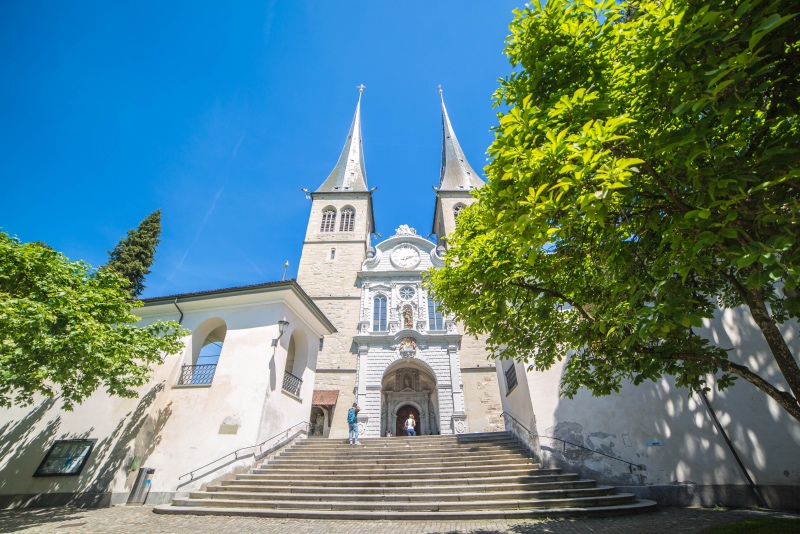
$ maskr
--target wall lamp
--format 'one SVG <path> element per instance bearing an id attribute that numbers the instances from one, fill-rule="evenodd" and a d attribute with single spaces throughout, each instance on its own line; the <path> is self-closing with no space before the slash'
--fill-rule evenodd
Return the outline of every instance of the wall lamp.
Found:
<path id="1" fill-rule="evenodd" d="M 289 325 L 289 323 L 284 316 L 282 320 L 278 321 L 279 335 L 278 337 L 272 340 L 272 347 L 277 347 L 278 341 L 286 331 Z"/>

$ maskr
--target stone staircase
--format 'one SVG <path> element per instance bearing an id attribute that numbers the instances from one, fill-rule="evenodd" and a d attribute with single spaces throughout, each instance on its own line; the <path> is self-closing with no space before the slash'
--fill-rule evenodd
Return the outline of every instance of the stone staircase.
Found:
<path id="1" fill-rule="evenodd" d="M 154 512 L 168 514 L 222 515 L 318 519 L 503 519 L 547 516 L 620 515 L 654 510 L 656 505 L 653 501 L 637 501 L 632 494 L 617 493 L 613 487 L 599 486 L 592 480 L 582 480 L 575 474 L 564 474 L 558 469 L 542 469 L 509 432 L 478 434 L 362 439 L 363 446 L 351 446 L 340 440 L 306 439 L 290 447 L 274 458 L 245 474 L 173 501 L 171 505 L 154 508 Z"/>

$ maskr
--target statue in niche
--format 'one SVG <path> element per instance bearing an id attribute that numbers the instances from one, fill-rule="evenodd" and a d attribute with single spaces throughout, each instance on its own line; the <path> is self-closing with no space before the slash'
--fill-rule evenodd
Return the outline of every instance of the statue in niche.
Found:
<path id="1" fill-rule="evenodd" d="M 324 417 L 322 414 L 318 414 L 316 418 L 316 429 L 315 435 L 321 436 L 323 435 L 324 427 Z"/>
<path id="2" fill-rule="evenodd" d="M 407 373 L 404 377 L 403 384 L 404 389 L 411 389 L 412 387 L 412 383 L 411 378 Z"/>
<path id="3" fill-rule="evenodd" d="M 413 328 L 413 315 L 412 311 L 410 307 L 406 306 L 403 310 L 402 314 L 403 318 L 404 328 L 409 329 Z"/>

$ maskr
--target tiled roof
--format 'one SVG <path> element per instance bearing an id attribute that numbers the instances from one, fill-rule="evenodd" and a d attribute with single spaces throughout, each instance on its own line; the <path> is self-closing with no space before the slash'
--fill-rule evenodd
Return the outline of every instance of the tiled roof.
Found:
<path id="1" fill-rule="evenodd" d="M 337 390 L 314 390 L 312 400 L 312 406 L 335 406 L 337 402 L 339 391 Z"/>

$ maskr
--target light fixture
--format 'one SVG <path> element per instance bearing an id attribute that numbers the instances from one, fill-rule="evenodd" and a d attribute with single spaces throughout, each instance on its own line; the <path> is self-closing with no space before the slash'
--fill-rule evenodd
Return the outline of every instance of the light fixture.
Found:
<path id="1" fill-rule="evenodd" d="M 278 341 L 286 331 L 289 325 L 289 323 L 284 316 L 282 320 L 278 321 L 279 335 L 278 337 L 272 340 L 272 346 L 276 348 Z"/>

